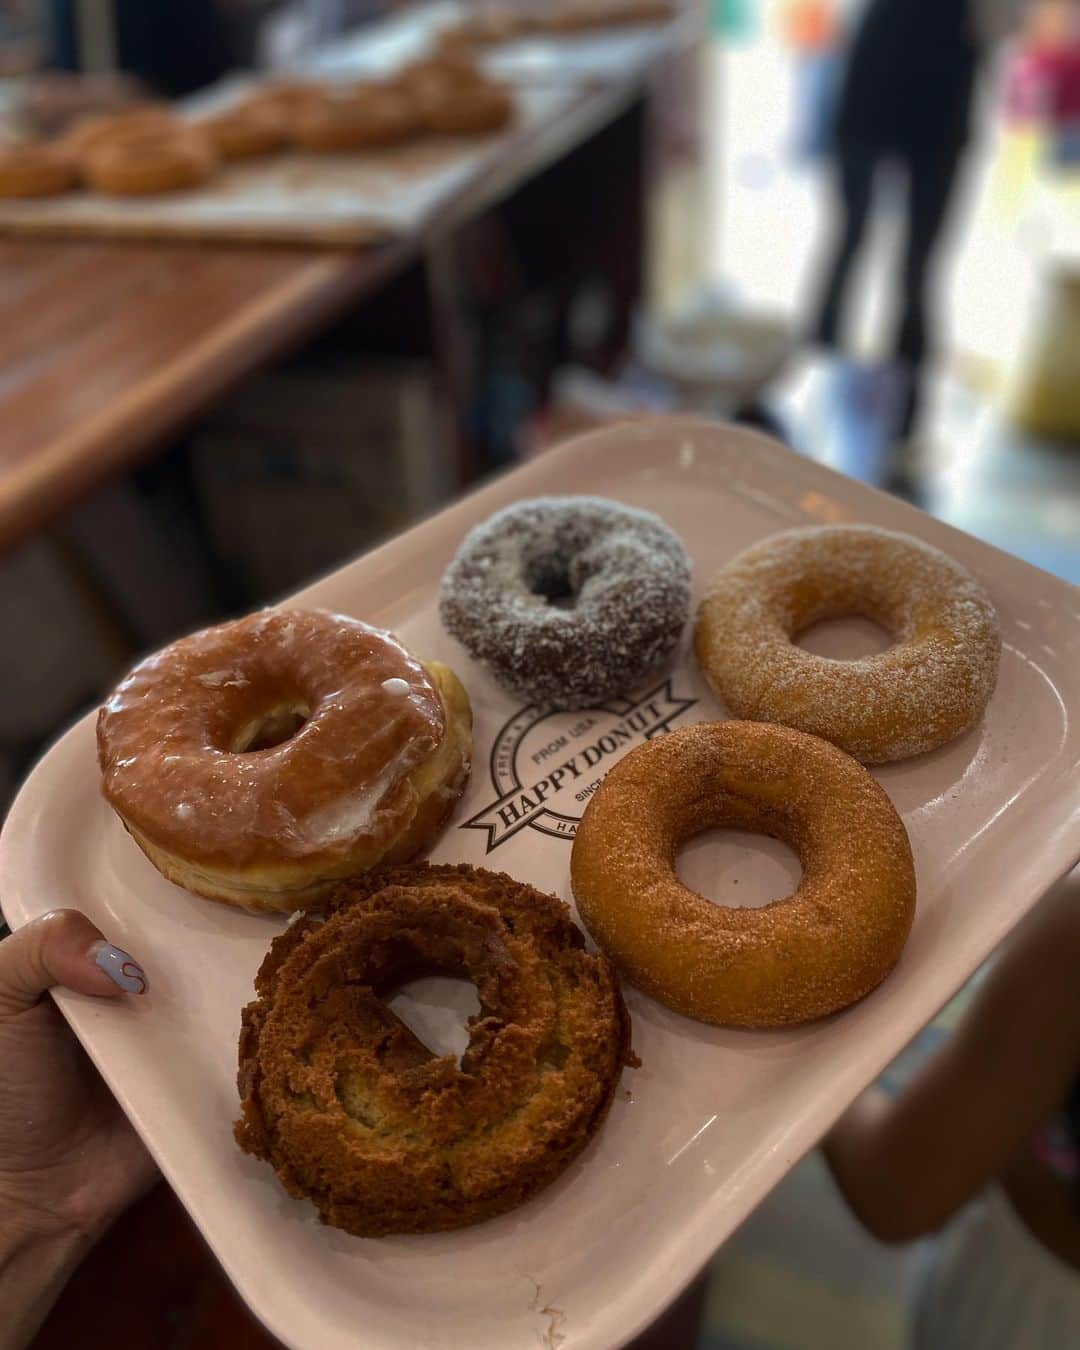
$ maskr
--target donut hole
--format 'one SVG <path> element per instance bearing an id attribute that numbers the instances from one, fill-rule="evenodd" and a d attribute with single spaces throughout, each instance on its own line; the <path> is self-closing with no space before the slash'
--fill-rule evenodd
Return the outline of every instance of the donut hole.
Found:
<path id="1" fill-rule="evenodd" d="M 678 851 L 675 870 L 682 884 L 716 905 L 733 908 L 757 908 L 791 895 L 800 885 L 802 868 L 797 854 L 781 840 L 755 833 L 719 828 L 704 831 L 687 840 Z"/>
<path id="2" fill-rule="evenodd" d="M 443 974 L 436 974 L 412 979 L 397 986 L 383 1001 L 393 1013 L 436 1058 L 452 1054 L 458 1063 L 468 1046 L 471 1034 L 469 1023 L 482 1010 L 476 986 L 466 978 Z"/>
<path id="3" fill-rule="evenodd" d="M 560 1070 L 566 1066 L 571 1054 L 570 1048 L 561 1042 L 555 1042 L 546 1048 L 541 1057 L 541 1068 Z"/>
<path id="4" fill-rule="evenodd" d="M 852 615 L 840 617 L 829 617 L 814 622 L 795 634 L 792 640 L 799 647 L 815 655 L 842 662 L 855 661 L 880 654 L 894 645 L 893 637 L 886 628 L 870 617 Z"/>
<path id="5" fill-rule="evenodd" d="M 279 703 L 239 729 L 228 748 L 233 753 L 246 753 L 270 749 L 285 743 L 298 733 L 310 717 L 310 708 L 298 702 Z"/>
<path id="6" fill-rule="evenodd" d="M 525 582 L 530 593 L 544 600 L 553 607 L 563 609 L 573 609 L 577 596 L 569 575 L 568 560 L 551 555 L 541 555 L 530 560 L 525 569 Z"/>

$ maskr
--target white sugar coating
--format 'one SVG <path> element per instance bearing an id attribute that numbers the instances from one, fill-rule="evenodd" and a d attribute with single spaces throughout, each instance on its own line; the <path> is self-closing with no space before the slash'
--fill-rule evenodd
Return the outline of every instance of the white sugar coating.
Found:
<path id="1" fill-rule="evenodd" d="M 891 762 L 938 747 L 970 728 L 982 715 L 996 685 L 1001 643 L 995 610 L 983 589 L 968 571 L 939 550 L 911 536 L 868 526 L 834 526 L 800 528 L 761 541 L 728 563 L 711 582 L 699 614 L 696 639 L 698 656 L 708 680 L 736 717 L 783 723 L 823 737 L 867 763 Z M 886 651 L 847 663 L 809 653 L 792 642 L 798 634 L 819 620 L 853 615 L 869 618 L 888 630 L 895 644 Z"/>
<path id="2" fill-rule="evenodd" d="M 446 628 L 507 687 L 525 698 L 565 708 L 592 706 L 629 689 L 675 648 L 690 611 L 690 562 L 677 536 L 658 516 L 598 497 L 538 498 L 506 508 L 469 532 L 444 577 L 439 611 Z"/>

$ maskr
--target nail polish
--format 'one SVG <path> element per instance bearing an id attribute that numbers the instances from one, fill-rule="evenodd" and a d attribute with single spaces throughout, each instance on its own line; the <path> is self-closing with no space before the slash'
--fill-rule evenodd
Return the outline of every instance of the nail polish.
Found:
<path id="1" fill-rule="evenodd" d="M 140 965 L 126 952 L 112 944 L 103 942 L 96 947 L 93 959 L 102 971 L 120 988 L 126 992 L 141 995 L 147 991 L 148 983 L 145 973 Z"/>

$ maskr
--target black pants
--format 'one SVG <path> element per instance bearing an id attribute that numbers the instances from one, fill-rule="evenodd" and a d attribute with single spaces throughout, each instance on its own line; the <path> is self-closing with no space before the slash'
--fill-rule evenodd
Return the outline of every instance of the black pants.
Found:
<path id="1" fill-rule="evenodd" d="M 894 358 L 910 367 L 914 386 L 928 348 L 927 311 L 929 272 L 933 251 L 947 214 L 962 155 L 962 142 L 946 136 L 941 143 L 903 150 L 886 150 L 844 140 L 837 151 L 840 218 L 814 335 L 822 344 L 836 346 L 848 281 L 869 217 L 877 168 L 886 162 L 900 163 L 907 173 L 907 233 L 901 280 L 902 294 L 901 316 L 893 347 Z M 914 400 L 905 413 L 903 432 L 909 431 L 914 412 Z"/>

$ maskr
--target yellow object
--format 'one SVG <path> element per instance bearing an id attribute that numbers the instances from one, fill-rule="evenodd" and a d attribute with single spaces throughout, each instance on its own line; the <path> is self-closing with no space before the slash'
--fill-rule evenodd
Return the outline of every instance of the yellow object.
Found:
<path id="1" fill-rule="evenodd" d="M 1009 404 L 1009 411 L 1014 421 L 1024 430 L 1037 435 L 1057 439 L 1080 439 L 1080 275 L 1058 274 L 1048 285 L 1042 301 L 1038 307 Z"/>

